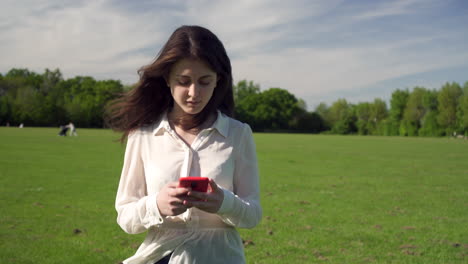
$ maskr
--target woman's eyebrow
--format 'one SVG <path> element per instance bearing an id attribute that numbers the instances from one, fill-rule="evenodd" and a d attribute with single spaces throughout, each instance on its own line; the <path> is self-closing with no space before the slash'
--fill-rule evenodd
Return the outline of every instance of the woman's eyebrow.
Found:
<path id="1" fill-rule="evenodd" d="M 205 75 L 200 77 L 200 79 L 203 78 L 214 77 L 214 75 L 208 74 L 210 75 Z"/>
<path id="2" fill-rule="evenodd" d="M 176 77 L 180 77 L 191 78 L 191 76 L 182 74 L 177 74 Z M 204 75 L 198 78 L 202 78 L 213 77 L 215 76 L 212 74 L 206 74 L 208 75 Z"/>

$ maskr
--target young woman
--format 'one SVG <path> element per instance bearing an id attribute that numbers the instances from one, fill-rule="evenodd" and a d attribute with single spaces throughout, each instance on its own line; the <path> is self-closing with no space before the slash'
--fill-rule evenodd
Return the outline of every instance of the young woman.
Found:
<path id="1" fill-rule="evenodd" d="M 234 107 L 230 61 L 220 40 L 210 30 L 197 26 L 182 26 L 173 33 L 153 63 L 139 70 L 140 80 L 136 87 L 110 107 L 108 122 L 113 129 L 123 132 L 122 140 L 127 139 L 125 157 L 116 199 L 117 221 L 123 230 L 131 234 L 148 232 L 147 237 L 134 255 L 123 262 L 131 264 L 176 263 L 245 263 L 242 240 L 235 228 L 252 228 L 260 222 L 262 212 L 259 200 L 259 179 L 255 147 L 250 126 L 231 118 Z M 178 178 L 187 176 L 208 177 L 210 190 L 206 193 L 194 191 L 189 188 L 179 187 Z"/>

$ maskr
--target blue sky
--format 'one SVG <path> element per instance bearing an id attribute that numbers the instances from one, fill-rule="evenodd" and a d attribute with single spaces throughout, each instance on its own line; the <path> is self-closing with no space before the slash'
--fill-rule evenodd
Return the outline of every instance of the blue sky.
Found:
<path id="1" fill-rule="evenodd" d="M 354 103 L 380 98 L 388 100 L 395 89 L 419 86 L 438 89 L 447 81 L 454 81 L 462 84 L 468 80 L 468 2 L 463 0 L 398 0 L 376 1 L 300 0 L 277 1 L 255 0 L 222 1 L 192 0 L 154 1 L 98 0 L 89 1 L 77 0 L 0 0 L 0 72 L 5 73 L 13 67 L 27 68 L 41 73 L 46 69 L 60 68 L 65 78 L 81 75 L 88 75 L 100 79 L 119 79 L 126 84 L 136 82 L 138 68 L 151 62 L 174 29 L 183 24 L 197 24 L 209 28 L 222 40 L 231 58 L 235 82 L 246 78 L 259 84 L 261 88 L 280 87 L 288 90 L 299 98 L 305 99 L 310 111 L 321 102 L 331 103 L 342 97 Z"/>

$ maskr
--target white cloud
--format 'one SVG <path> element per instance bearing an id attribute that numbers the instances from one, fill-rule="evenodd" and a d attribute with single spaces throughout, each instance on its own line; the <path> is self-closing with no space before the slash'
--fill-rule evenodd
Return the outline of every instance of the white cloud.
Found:
<path id="1" fill-rule="evenodd" d="M 398 0 L 394 1 L 385 1 L 381 3 L 377 2 L 373 8 L 368 8 L 363 12 L 356 15 L 352 17 L 357 20 L 362 20 L 373 19 L 390 16 L 407 15 L 413 13 L 417 11 L 415 6 L 419 7 L 422 5 L 426 5 L 430 1 L 424 0 Z"/>
<path id="2" fill-rule="evenodd" d="M 262 88 L 277 87 L 286 88 L 299 97 L 306 99 L 310 108 L 324 98 L 338 97 L 341 91 L 355 91 L 355 98 L 361 97 L 358 89 L 393 78 L 466 64 L 468 53 L 461 26 L 448 27 L 442 23 L 427 25 L 432 20 L 428 14 L 435 14 L 448 5 L 421 0 L 372 2 L 363 4 L 352 1 L 314 1 L 300 0 L 290 1 L 244 0 L 236 1 L 178 0 L 165 3 L 146 1 L 137 2 L 104 0 L 96 1 L 23 1 L 3 0 L 0 12 L 0 71 L 5 72 L 14 67 L 24 67 L 40 72 L 45 68 L 60 68 L 66 77 L 78 75 L 90 75 L 100 79 L 109 78 L 120 79 L 127 83 L 137 81 L 136 70 L 151 61 L 175 28 L 183 24 L 199 24 L 207 27 L 219 36 L 231 56 L 235 80 L 248 79 L 260 84 Z M 461 25 L 468 21 L 455 15 L 452 20 Z M 444 22 L 441 17 L 437 22 Z"/>
<path id="3" fill-rule="evenodd" d="M 54 68 L 58 67 L 68 75 L 97 75 L 104 77 L 108 72 L 108 77 L 117 78 L 111 73 L 117 69 L 147 63 L 150 59 L 137 54 L 132 54 L 130 58 L 118 57 L 122 54 L 129 54 L 133 50 L 139 49 L 155 43 L 161 37 L 150 27 L 146 26 L 149 19 L 145 17 L 129 17 L 114 11 L 109 11 L 106 1 L 88 1 L 77 5 L 45 10 L 39 13 L 33 13 L 36 9 L 41 11 L 41 6 L 37 6 L 32 10 L 28 10 L 28 16 L 23 17 L 22 23 L 3 31 L 1 40 L 2 50 L 0 66 L 2 70 L 14 67 L 29 67 L 36 70 L 41 70 L 46 67 Z"/>
<path id="4" fill-rule="evenodd" d="M 234 62 L 234 67 L 237 71 L 237 78 L 244 78 L 251 79 L 263 84 L 263 89 L 274 86 L 285 88 L 289 90 L 299 97 L 306 98 L 310 107 L 319 103 L 321 95 L 335 94 L 337 98 L 341 97 L 339 93 L 343 91 L 363 88 L 382 81 L 391 79 L 465 64 L 468 59 L 468 52 L 451 54 L 441 53 L 431 53 L 431 51 L 410 54 L 401 51 L 400 47 L 406 47 L 405 43 L 399 45 L 391 44 L 374 47 L 369 46 L 342 48 L 314 48 L 290 49 L 274 54 L 266 54 L 254 56 Z M 412 41 L 416 43 L 422 43 L 422 39 Z"/>

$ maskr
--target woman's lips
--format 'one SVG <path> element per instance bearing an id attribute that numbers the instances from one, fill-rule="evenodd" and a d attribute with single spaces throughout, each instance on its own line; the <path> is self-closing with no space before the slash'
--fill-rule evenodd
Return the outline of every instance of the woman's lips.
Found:
<path id="1" fill-rule="evenodd" d="M 187 104 L 196 105 L 200 103 L 200 101 L 187 101 Z"/>

